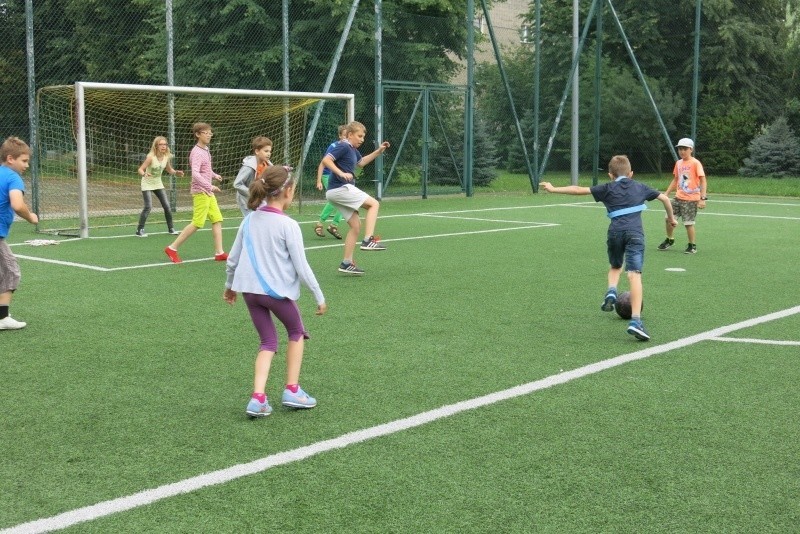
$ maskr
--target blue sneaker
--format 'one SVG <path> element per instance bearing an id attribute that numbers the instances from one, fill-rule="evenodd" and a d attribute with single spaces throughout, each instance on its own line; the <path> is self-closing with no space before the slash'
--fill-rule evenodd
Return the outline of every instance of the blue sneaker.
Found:
<path id="1" fill-rule="evenodd" d="M 284 389 L 282 399 L 282 405 L 285 406 L 295 408 L 311 408 L 315 407 L 317 403 L 316 399 L 307 394 L 302 388 L 298 388 L 297 394 L 288 389 Z"/>
<path id="2" fill-rule="evenodd" d="M 629 324 L 626 332 L 632 335 L 637 339 L 641 341 L 646 341 L 650 340 L 650 336 L 646 331 L 641 321 L 636 321 L 632 320 Z"/>
<path id="3" fill-rule="evenodd" d="M 616 299 L 617 301 L 617 296 L 615 292 L 608 292 L 605 297 L 602 305 L 601 306 L 601 310 L 607 312 L 613 311 L 615 307 Z"/>
<path id="4" fill-rule="evenodd" d="M 251 398 L 247 406 L 246 411 L 247 415 L 254 418 L 259 417 L 264 417 L 269 416 L 272 412 L 272 408 L 267 400 L 263 403 L 261 403 L 257 400 L 255 398 Z"/>

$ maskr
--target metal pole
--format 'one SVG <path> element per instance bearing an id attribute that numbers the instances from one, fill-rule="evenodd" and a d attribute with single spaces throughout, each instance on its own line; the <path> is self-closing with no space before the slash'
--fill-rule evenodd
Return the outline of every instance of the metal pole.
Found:
<path id="1" fill-rule="evenodd" d="M 598 183 L 600 148 L 600 129 L 601 120 L 600 116 L 601 104 L 601 80 L 602 58 L 603 17 L 603 3 L 599 4 L 596 16 L 596 55 L 595 59 L 594 102 L 594 143 L 592 185 L 597 185 Z"/>
<path id="2" fill-rule="evenodd" d="M 511 112 L 516 128 L 518 139 L 521 145 L 527 171 L 531 182 L 532 190 L 535 191 L 534 176 L 531 167 L 527 149 L 524 138 L 519 119 L 514 102 L 512 93 L 502 59 L 499 46 L 495 35 L 494 30 L 486 0 L 481 0 L 481 4 L 489 32 L 491 42 L 501 77 L 502 82 L 505 88 Z"/>
<path id="3" fill-rule="evenodd" d="M 578 58 L 579 50 L 579 0 L 573 0 L 573 23 L 572 27 L 573 37 L 572 42 L 573 56 L 576 66 L 573 73 L 572 90 L 571 133 L 571 185 L 578 185 L 579 141 L 579 62 Z"/>
<path id="4" fill-rule="evenodd" d="M 174 86 L 174 40 L 173 17 L 173 5 L 172 0 L 166 0 L 166 44 L 167 86 Z M 176 148 L 175 125 L 175 96 L 172 92 L 167 95 L 168 111 L 168 141 L 174 155 Z M 169 189 L 171 212 L 177 213 L 177 184 L 175 175 L 171 175 L 169 179 L 170 186 Z M 178 164 L 173 163 L 174 166 Z"/>
<path id="5" fill-rule="evenodd" d="M 557 131 L 560 124 L 564 108 L 572 83 L 572 73 L 577 67 L 577 56 L 573 58 L 566 85 L 560 101 L 547 144 L 540 167 L 540 174 L 544 173 L 555 137 Z M 579 53 L 583 48 L 586 38 L 588 32 L 589 24 L 593 19 L 597 3 L 603 0 L 592 0 L 581 36 L 579 47 Z"/>
<path id="6" fill-rule="evenodd" d="M 383 115 L 383 91 L 382 68 L 382 0 L 375 0 L 375 62 L 374 66 L 375 84 L 374 96 L 375 102 L 375 117 L 376 143 L 382 143 L 384 134 Z M 375 173 L 376 197 L 379 201 L 383 195 L 384 165 L 383 155 L 379 154 L 375 161 Z"/>
<path id="7" fill-rule="evenodd" d="M 427 194 L 429 166 L 429 107 L 431 96 L 430 90 L 428 88 L 424 88 L 422 93 L 423 97 L 422 133 L 422 198 L 427 199 Z"/>
<path id="8" fill-rule="evenodd" d="M 328 93 L 338 66 L 344 46 L 346 42 L 359 4 L 359 0 L 354 0 L 346 23 L 335 52 L 327 78 L 321 92 Z M 325 102 L 322 99 L 317 105 L 309 128 L 306 137 L 302 153 L 301 161 L 305 162 L 316 132 L 317 128 Z M 351 99 L 348 103 L 346 113 L 345 122 L 348 123 L 355 120 L 354 113 L 354 105 Z"/>
<path id="9" fill-rule="evenodd" d="M 289 0 L 283 0 L 282 7 L 283 48 L 283 91 L 289 91 Z M 290 139 L 289 116 L 288 101 L 284 101 L 284 143 L 283 164 L 289 164 L 289 147 Z M 302 173 L 300 175 L 302 180 Z"/>
<path id="10" fill-rule="evenodd" d="M 465 96 L 465 122 L 464 145 L 464 176 L 466 188 L 466 197 L 473 197 L 473 148 L 474 140 L 473 136 L 474 118 L 474 28 L 473 19 L 474 21 L 474 0 L 467 0 L 466 12 L 467 36 L 467 78 Z"/>
<path id="11" fill-rule="evenodd" d="M 693 140 L 697 140 L 697 114 L 699 83 L 699 66 L 700 44 L 700 37 L 702 4 L 702 0 L 696 0 L 694 48 L 693 80 L 692 101 L 692 111 L 691 134 Z"/>
<path id="12" fill-rule="evenodd" d="M 540 180 L 539 167 L 539 132 L 540 98 L 541 44 L 541 0 L 536 0 L 535 7 L 535 41 L 534 60 L 535 64 L 534 73 L 534 130 L 533 151 L 534 157 L 533 161 L 534 173 L 534 191 L 538 190 L 538 184 Z"/>
<path id="13" fill-rule="evenodd" d="M 85 110 L 84 85 L 79 82 L 75 82 L 75 103 L 77 115 L 76 133 L 77 143 L 77 151 L 76 158 L 79 186 L 79 236 L 86 239 L 89 235 L 88 230 L 88 204 L 87 155 Z"/>
<path id="14" fill-rule="evenodd" d="M 38 147 L 38 117 L 36 107 L 36 97 L 34 54 L 33 15 L 33 11 L 32 0 L 26 0 L 25 4 L 26 24 L 27 81 L 28 102 L 29 114 L 29 145 L 31 148 L 31 163 L 30 167 L 31 177 L 31 181 L 32 209 L 34 213 L 39 213 L 39 198 Z"/>
<path id="15" fill-rule="evenodd" d="M 677 153 L 667 131 L 660 113 L 647 83 L 645 79 L 623 27 L 614 7 L 611 0 L 606 0 L 617 28 L 640 81 L 642 85 L 646 95 L 650 102 L 664 137 L 669 147 L 674 160 L 678 159 Z"/>

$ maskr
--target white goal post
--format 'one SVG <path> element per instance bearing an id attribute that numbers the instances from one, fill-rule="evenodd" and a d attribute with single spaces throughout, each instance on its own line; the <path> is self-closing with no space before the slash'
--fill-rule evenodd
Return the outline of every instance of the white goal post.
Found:
<path id="1" fill-rule="evenodd" d="M 90 204 L 90 180 L 100 181 L 98 160 L 107 157 L 106 167 L 129 170 L 134 163 L 129 151 L 128 143 L 137 147 L 130 150 L 138 155 L 146 151 L 155 135 L 166 135 L 174 152 L 176 127 L 184 141 L 181 148 L 187 145 L 186 137 L 192 123 L 201 121 L 210 123 L 219 134 L 211 148 L 217 170 L 217 152 L 229 153 L 232 161 L 227 168 L 240 164 L 243 157 L 251 153 L 250 140 L 257 135 L 265 135 L 273 139 L 273 162 L 292 165 L 300 174 L 312 142 L 323 105 L 335 101 L 345 112 L 335 120 L 342 122 L 354 121 L 354 94 L 332 93 L 246 90 L 242 89 L 75 82 L 74 87 L 75 172 L 78 181 L 79 237 L 88 237 L 90 225 Z M 101 156 L 101 145 L 110 144 L 109 137 L 114 137 L 117 147 L 124 143 L 127 160 L 113 154 L 113 150 L 108 149 L 109 156 Z M 324 131 L 325 145 L 335 138 L 331 131 Z M 175 168 L 183 167 L 187 155 L 183 154 Z M 308 112 L 316 107 L 317 111 L 311 121 Z M 98 126 L 101 115 L 104 123 Z M 118 161 L 108 158 L 119 157 Z"/>

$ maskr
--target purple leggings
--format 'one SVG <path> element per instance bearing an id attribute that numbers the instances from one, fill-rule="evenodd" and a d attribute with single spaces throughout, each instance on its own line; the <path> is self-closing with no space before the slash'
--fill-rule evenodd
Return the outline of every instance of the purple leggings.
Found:
<path id="1" fill-rule="evenodd" d="M 272 317 L 273 312 L 285 327 L 290 341 L 296 341 L 301 339 L 309 339 L 309 335 L 305 329 L 296 301 L 289 299 L 278 299 L 265 295 L 249 293 L 241 293 L 247 306 L 253 323 L 260 337 L 260 350 L 277 352 L 278 344 L 277 332 Z"/>

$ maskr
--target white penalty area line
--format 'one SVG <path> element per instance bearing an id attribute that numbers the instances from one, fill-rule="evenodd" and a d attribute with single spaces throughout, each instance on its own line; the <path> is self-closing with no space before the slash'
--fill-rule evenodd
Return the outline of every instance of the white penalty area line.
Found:
<path id="1" fill-rule="evenodd" d="M 712 216 L 731 217 L 750 218 L 784 220 L 800 220 L 800 216 L 795 217 L 791 216 L 776 216 L 762 215 L 744 214 L 722 213 L 703 211 L 701 216 Z M 565 206 L 575 208 L 584 208 L 605 209 L 605 207 L 601 205 L 584 203 L 571 203 L 567 204 L 562 204 L 559 206 Z M 769 205 L 786 205 L 784 204 L 770 204 L 752 203 L 750 204 Z M 797 206 L 792 204 L 791 204 L 788 206 Z"/>
<path id="2" fill-rule="evenodd" d="M 403 241 L 460 236 L 530 229 L 558 226 L 556 223 L 518 222 L 524 226 L 482 230 L 437 234 L 400 238 L 384 239 L 380 240 L 385 243 Z M 80 268 L 103 272 L 110 272 L 168 266 L 175 265 L 170 261 L 165 262 L 109 268 L 79 263 L 49 259 L 17 254 L 16 257 L 28 260 Z M 333 248 L 338 248 L 343 246 L 341 242 L 327 245 L 314 245 L 305 247 L 305 251 Z M 181 264 L 212 261 L 213 257 L 196 259 L 182 260 Z M 509 223 L 513 221 L 494 221 Z"/>
<path id="3" fill-rule="evenodd" d="M 274 454 L 254 461 L 211 472 L 177 482 L 62 513 L 54 516 L 17 525 L 1 531 L 8 534 L 39 533 L 65 528 L 150 504 L 169 498 L 197 491 L 207 487 L 223 484 L 246 476 L 262 473 L 272 468 L 300 461 L 329 451 L 336 450 L 417 427 L 458 414 L 526 395 L 625 364 L 709 340 L 713 340 L 735 331 L 791 316 L 800 313 L 800 306 L 791 308 L 715 329 L 661 345 L 651 347 L 591 364 L 532 382 L 472 399 L 463 401 L 376 426 L 344 434 L 340 436 L 295 449 Z"/>
<path id="4" fill-rule="evenodd" d="M 746 343 L 771 345 L 788 346 L 800 346 L 800 341 L 780 340 L 761 339 L 749 338 L 715 337 L 717 338 L 712 338 L 713 341 Z"/>

